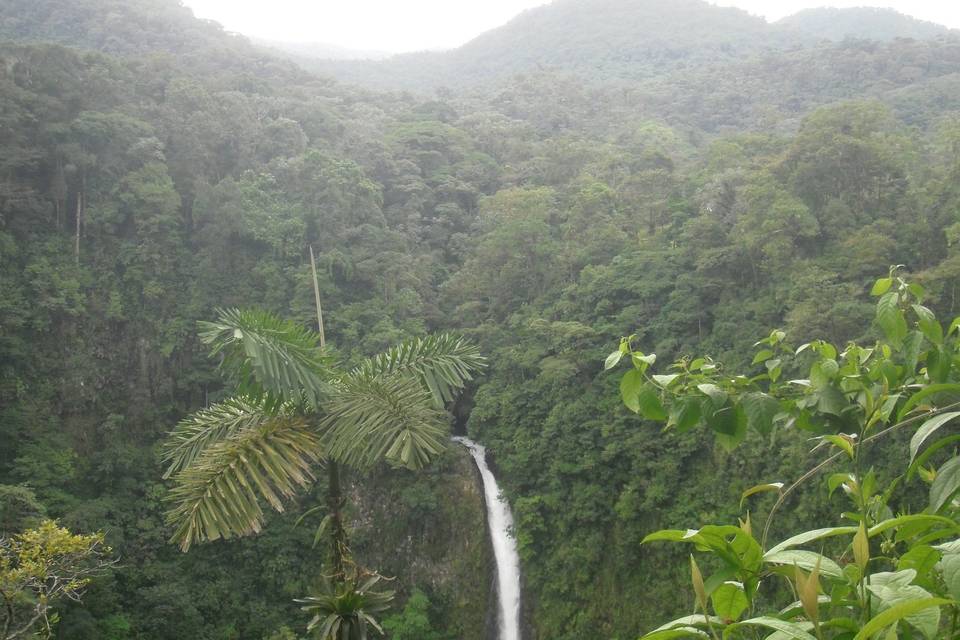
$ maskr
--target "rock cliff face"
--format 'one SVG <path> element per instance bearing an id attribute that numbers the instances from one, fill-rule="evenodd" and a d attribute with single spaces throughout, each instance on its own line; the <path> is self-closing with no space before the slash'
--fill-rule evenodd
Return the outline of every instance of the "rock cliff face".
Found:
<path id="1" fill-rule="evenodd" d="M 403 470 L 387 470 L 350 484 L 351 549 L 365 565 L 397 578 L 392 586 L 400 593 L 401 601 L 415 588 L 427 594 L 433 606 L 435 629 L 462 640 L 486 640 L 492 637 L 495 594 L 493 579 L 494 563 L 485 521 L 485 508 L 481 484 L 472 460 L 461 447 L 451 447 L 436 467 L 425 473 L 414 474 Z"/>

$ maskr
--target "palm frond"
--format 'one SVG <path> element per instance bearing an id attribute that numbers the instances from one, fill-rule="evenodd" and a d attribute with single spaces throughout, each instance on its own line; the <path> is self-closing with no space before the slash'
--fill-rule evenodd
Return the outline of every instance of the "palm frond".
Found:
<path id="1" fill-rule="evenodd" d="M 316 407 L 327 388 L 324 380 L 329 377 L 328 362 L 319 346 L 319 335 L 295 323 L 278 317 L 268 312 L 258 310 L 218 309 L 218 320 L 214 322 L 201 322 L 200 340 L 212 346 L 212 355 L 223 354 L 223 367 L 237 376 L 240 393 L 265 402 L 265 406 L 274 409 L 284 402 L 305 399 Z"/>
<path id="2" fill-rule="evenodd" d="M 471 379 L 473 374 L 485 367 L 485 359 L 481 356 L 478 348 L 459 337 L 448 334 L 439 334 L 405 341 L 385 352 L 366 360 L 353 373 L 371 376 L 402 373 L 414 375 L 431 394 L 438 406 L 443 406 L 454 399 L 457 392 Z"/>
<path id="3" fill-rule="evenodd" d="M 265 517 L 259 501 L 261 497 L 276 511 L 284 511 L 283 501 L 314 481 L 313 468 L 321 458 L 321 448 L 318 436 L 302 417 L 278 415 L 267 417 L 255 426 L 240 431 L 207 447 L 182 471 L 174 477 L 176 484 L 169 497 L 173 505 L 167 514 L 167 521 L 176 527 L 172 540 L 185 552 L 195 542 L 252 534 L 260 531 Z"/>
<path id="4" fill-rule="evenodd" d="M 330 457 L 356 468 L 367 468 L 383 460 L 393 461 L 411 469 L 423 468 L 437 455 L 445 449 L 449 435 L 448 416 L 435 407 L 430 394 L 414 377 L 399 375 L 371 375 L 361 371 L 355 371 L 338 382 L 337 390 L 324 405 L 325 416 L 321 424 L 324 447 Z"/>
<path id="5" fill-rule="evenodd" d="M 161 447 L 161 460 L 168 465 L 163 476 L 164 480 L 188 467 L 206 448 L 216 443 L 248 430 L 256 428 L 274 417 L 265 411 L 263 406 L 249 398 L 236 397 L 198 411 L 179 422 Z"/>

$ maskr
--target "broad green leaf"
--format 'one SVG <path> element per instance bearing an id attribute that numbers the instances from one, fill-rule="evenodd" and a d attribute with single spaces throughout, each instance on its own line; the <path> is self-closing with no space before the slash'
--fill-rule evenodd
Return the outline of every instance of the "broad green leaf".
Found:
<path id="1" fill-rule="evenodd" d="M 645 369 L 645 368 L 654 364 L 657 358 L 656 354 L 647 354 L 635 353 L 631 355 L 631 359 L 635 367 Z"/>
<path id="2" fill-rule="evenodd" d="M 824 359 L 816 362 L 811 366 L 810 375 L 810 382 L 817 388 L 821 388 L 828 385 L 831 381 L 835 379 L 839 371 L 839 366 L 835 359 Z"/>
<path id="3" fill-rule="evenodd" d="M 925 579 L 930 573 L 941 559 L 941 553 L 928 545 L 919 545 L 910 549 L 898 559 L 897 566 L 898 571 L 908 570 L 914 570 L 921 579 Z"/>
<path id="4" fill-rule="evenodd" d="M 949 345 L 940 345 L 939 348 L 934 348 L 927 352 L 926 360 L 928 375 L 932 382 L 940 384 L 947 382 L 953 363 L 953 359 L 954 355 Z"/>
<path id="5" fill-rule="evenodd" d="M 774 418 L 780 410 L 779 402 L 768 394 L 759 392 L 747 393 L 741 398 L 740 403 L 747 418 L 748 428 L 765 435 L 772 430 Z"/>
<path id="6" fill-rule="evenodd" d="M 796 640 L 817 640 L 803 626 L 797 623 L 785 621 L 780 619 L 768 616 L 761 616 L 730 625 L 724 631 L 723 637 L 725 639 L 729 637 L 735 629 L 744 626 L 759 626 L 771 629 L 778 632 L 782 632 L 787 637 Z"/>
<path id="7" fill-rule="evenodd" d="M 725 392 L 716 385 L 711 383 L 705 383 L 697 386 L 697 389 L 710 398 L 714 404 L 714 408 L 719 408 L 726 404 L 728 396 Z"/>
<path id="8" fill-rule="evenodd" d="M 818 394 L 817 409 L 823 413 L 840 416 L 848 404 L 847 400 L 842 391 L 833 384 L 825 386 L 819 390 Z"/>
<path id="9" fill-rule="evenodd" d="M 674 640 L 678 638 L 693 637 L 710 638 L 709 634 L 694 627 L 684 626 L 658 631 L 654 631 L 642 636 L 640 640 Z"/>
<path id="10" fill-rule="evenodd" d="M 678 432 L 683 432 L 688 430 L 694 426 L 700 421 L 702 413 L 701 408 L 701 400 L 696 397 L 688 397 L 690 396 L 677 399 L 670 408 L 668 425 L 676 428 Z"/>
<path id="11" fill-rule="evenodd" d="M 907 472 L 907 479 L 910 480 L 927 462 L 934 455 L 943 448 L 948 447 L 960 441 L 960 434 L 944 437 L 936 440 L 924 449 L 911 463 Z"/>
<path id="12" fill-rule="evenodd" d="M 666 420 L 668 416 L 661 402 L 657 388 L 653 385 L 648 383 L 642 386 L 637 397 L 639 412 L 644 418 L 654 421 L 662 421 Z"/>
<path id="13" fill-rule="evenodd" d="M 939 524 L 955 530 L 959 528 L 956 521 L 946 517 L 929 514 L 913 514 L 893 518 L 882 521 L 871 527 L 868 532 L 868 537 L 873 537 L 890 529 L 907 525 L 912 525 L 925 524 L 929 526 L 922 526 L 915 529 L 914 535 L 926 530 L 934 525 Z"/>
<path id="14" fill-rule="evenodd" d="M 951 500 L 960 488 L 960 455 L 949 460 L 938 470 L 930 489 L 930 509 L 934 512 L 938 511 Z"/>
<path id="15" fill-rule="evenodd" d="M 655 629 L 652 633 L 686 627 L 692 626 L 723 625 L 724 621 L 716 616 L 708 616 L 704 614 L 693 614 L 695 615 L 684 616 L 673 620 Z"/>
<path id="16" fill-rule="evenodd" d="M 849 487 L 854 484 L 854 477 L 848 473 L 838 473 L 836 474 L 832 474 L 828 479 L 828 495 L 832 496 L 838 487 L 845 485 Z"/>
<path id="17" fill-rule="evenodd" d="M 652 378 L 655 383 L 664 388 L 669 387 L 675 380 L 679 378 L 679 374 L 670 374 L 668 375 L 653 375 Z"/>
<path id="18" fill-rule="evenodd" d="M 939 565 L 942 571 L 944 582 L 947 588 L 948 593 L 956 600 L 960 600 L 960 554 L 949 554 L 944 555 Z"/>
<path id="19" fill-rule="evenodd" d="M 772 553 L 768 552 L 763 556 L 764 562 L 781 565 L 796 566 L 811 572 L 819 563 L 821 574 L 842 580 L 843 574 L 842 568 L 834 561 L 815 552 L 802 550 L 790 549 Z"/>
<path id="20" fill-rule="evenodd" d="M 846 453 L 852 461 L 854 458 L 854 449 L 851 440 L 841 435 L 826 435 L 823 439 L 831 443 L 839 449 Z"/>
<path id="21" fill-rule="evenodd" d="M 919 450 L 927 439 L 927 438 L 949 422 L 960 416 L 960 411 L 941 414 L 924 422 L 911 438 L 910 447 L 910 458 L 911 462 L 914 460 Z"/>
<path id="22" fill-rule="evenodd" d="M 740 503 L 741 509 L 744 502 L 748 497 L 759 493 L 775 491 L 779 492 L 785 484 L 781 482 L 777 482 L 775 483 L 771 483 L 756 485 L 744 491 L 741 496 Z"/>
<path id="23" fill-rule="evenodd" d="M 736 621 L 748 607 L 749 602 L 741 584 L 729 581 L 720 585 L 710 596 L 711 602 L 715 613 L 726 621 Z"/>
<path id="24" fill-rule="evenodd" d="M 752 364 L 758 364 L 770 359 L 775 355 L 773 351 L 768 349 L 764 349 L 757 353 L 753 359 Z"/>
<path id="25" fill-rule="evenodd" d="M 902 351 L 905 371 L 910 373 L 915 371 L 918 363 L 924 342 L 924 335 L 919 331 L 910 331 L 903 342 L 903 346 Z"/>
<path id="26" fill-rule="evenodd" d="M 741 406 L 737 405 L 730 407 L 725 407 L 717 411 L 708 420 L 708 424 L 715 432 L 716 441 L 727 450 L 732 451 L 747 437 L 747 418 Z"/>
<path id="27" fill-rule="evenodd" d="M 917 571 L 911 568 L 894 572 L 887 572 L 875 573 L 869 577 L 867 588 L 879 602 L 878 612 L 894 608 L 905 603 L 924 600 L 932 597 L 930 593 L 914 583 L 917 577 Z M 905 616 L 906 622 L 923 632 L 926 636 L 931 637 L 936 633 L 940 619 L 940 611 L 936 608 L 929 608 Z"/>
<path id="28" fill-rule="evenodd" d="M 606 359 L 604 365 L 604 369 L 608 370 L 616 366 L 621 360 L 624 354 L 620 349 L 609 354 Z"/>
<path id="29" fill-rule="evenodd" d="M 871 292 L 871 296 L 883 296 L 891 287 L 893 282 L 892 278 L 882 278 L 877 280 L 873 286 Z"/>
<path id="30" fill-rule="evenodd" d="M 640 543 L 645 544 L 649 542 L 660 541 L 686 541 L 697 534 L 699 530 L 686 530 L 660 530 L 647 535 Z"/>
<path id="31" fill-rule="evenodd" d="M 960 384 L 952 383 L 930 384 L 909 398 L 901 409 L 898 414 L 897 420 L 901 422 L 910 411 L 917 407 L 924 406 L 920 404 L 928 398 L 941 394 L 955 394 L 960 396 Z M 952 397 L 951 401 L 956 400 L 956 397 Z"/>
<path id="32" fill-rule="evenodd" d="M 765 558 L 773 553 L 801 545 L 824 538 L 856 533 L 858 529 L 852 526 L 841 526 L 843 527 L 822 528 L 801 533 L 791 537 L 774 546 L 765 554 Z"/>
<path id="33" fill-rule="evenodd" d="M 876 321 L 878 325 L 892 344 L 899 346 L 906 335 L 908 330 L 907 323 L 899 306 L 900 298 L 898 292 L 888 292 L 881 297 L 877 304 Z"/>
<path id="34" fill-rule="evenodd" d="M 928 608 L 949 604 L 953 601 L 943 598 L 928 598 L 924 599 L 908 601 L 888 609 L 880 613 L 868 622 L 855 636 L 853 640 L 867 640 L 877 633 L 889 626 L 898 622 L 906 617 Z"/>
<path id="35" fill-rule="evenodd" d="M 620 383 L 621 398 L 626 407 L 635 413 L 640 413 L 639 394 L 645 382 L 643 375 L 639 370 L 632 369 L 623 376 Z"/>
<path id="36" fill-rule="evenodd" d="M 943 331 L 941 326 L 933 312 L 928 308 L 919 304 L 914 304 L 912 307 L 918 318 L 918 325 L 926 338 L 932 343 L 938 345 L 942 344 L 943 340 Z"/>

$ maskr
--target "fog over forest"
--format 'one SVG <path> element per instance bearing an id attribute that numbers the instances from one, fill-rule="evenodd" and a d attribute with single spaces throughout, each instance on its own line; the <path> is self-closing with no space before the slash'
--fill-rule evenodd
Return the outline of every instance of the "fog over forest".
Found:
<path id="1" fill-rule="evenodd" d="M 233 33 L 177 0 L 0 0 L 0 640 L 678 640 L 953 640 L 960 627 L 960 31 L 883 8 L 811 8 L 775 21 L 701 0 L 560 0 L 534 7 L 452 49 L 390 55 L 391 47 Z"/>

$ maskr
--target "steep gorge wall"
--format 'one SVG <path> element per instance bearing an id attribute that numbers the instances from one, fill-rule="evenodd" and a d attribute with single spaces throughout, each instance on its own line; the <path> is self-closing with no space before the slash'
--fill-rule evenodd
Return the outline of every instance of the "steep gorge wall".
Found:
<path id="1" fill-rule="evenodd" d="M 485 508 L 481 484 L 469 454 L 458 447 L 451 447 L 436 467 L 424 473 L 415 474 L 401 470 L 386 470 L 372 477 L 356 478 L 350 485 L 352 550 L 364 564 L 397 579 L 392 585 L 404 599 L 414 588 L 423 591 L 431 600 L 434 626 L 450 637 L 462 640 L 489 640 L 492 629 L 492 616 L 496 595 L 492 580 L 494 564 L 485 518 Z"/>

